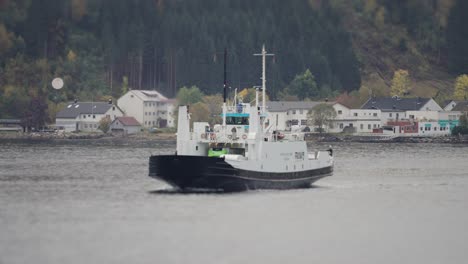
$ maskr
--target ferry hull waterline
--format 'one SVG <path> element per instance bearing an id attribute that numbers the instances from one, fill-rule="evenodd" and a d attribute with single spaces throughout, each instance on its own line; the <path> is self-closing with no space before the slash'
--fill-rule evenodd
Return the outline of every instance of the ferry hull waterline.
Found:
<path id="1" fill-rule="evenodd" d="M 222 158 L 195 156 L 161 155 L 159 156 L 150 156 L 149 176 L 158 179 L 162 180 L 179 189 L 186 190 L 206 190 L 233 191 L 240 191 L 262 189 L 284 189 L 309 188 L 311 184 L 320 179 L 327 176 L 331 176 L 333 172 L 333 166 L 329 166 L 317 169 L 289 172 L 265 172 L 236 169 Z"/>
<path id="2" fill-rule="evenodd" d="M 256 88 L 255 104 L 245 103 L 235 95 L 231 106 L 226 104 L 227 85 L 226 76 L 226 66 L 227 54 L 225 50 L 224 77 L 224 92 L 222 110 L 222 124 L 211 125 L 207 122 L 190 122 L 191 115 L 189 106 L 180 106 L 178 111 L 177 132 L 177 143 L 175 155 L 154 155 L 149 158 L 149 176 L 160 179 L 179 189 L 186 190 L 208 190 L 239 191 L 255 189 L 281 189 L 306 188 L 321 178 L 332 175 L 334 162 L 332 147 L 326 150 L 309 152 L 302 132 L 288 131 L 278 131 L 265 104 L 266 92 L 265 59 L 268 55 L 264 47 L 261 54 L 256 54 L 262 56 L 262 89 Z M 262 95 L 262 101 L 260 105 L 259 99 L 260 91 Z"/>

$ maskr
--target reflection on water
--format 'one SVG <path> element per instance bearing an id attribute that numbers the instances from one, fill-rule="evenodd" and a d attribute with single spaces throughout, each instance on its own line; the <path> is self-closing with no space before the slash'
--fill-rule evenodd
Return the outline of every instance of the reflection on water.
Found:
<path id="1" fill-rule="evenodd" d="M 270 263 L 465 263 L 467 258 L 466 227 L 468 220 L 468 146 L 442 144 L 374 144 L 344 143 L 334 144 L 336 163 L 334 176 L 322 179 L 315 184 L 316 188 L 282 191 L 265 190 L 226 194 L 212 193 L 182 193 L 163 183 L 147 177 L 149 154 L 171 154 L 175 147 L 174 141 L 128 142 L 127 141 L 65 141 L 57 143 L 0 143 L 0 263 Z"/>

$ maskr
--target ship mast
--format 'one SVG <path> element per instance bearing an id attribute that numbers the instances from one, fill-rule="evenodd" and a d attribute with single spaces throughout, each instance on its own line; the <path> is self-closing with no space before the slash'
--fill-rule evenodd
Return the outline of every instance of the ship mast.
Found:
<path id="1" fill-rule="evenodd" d="M 227 108 L 226 104 L 227 90 L 227 48 L 225 48 L 224 51 L 224 73 L 223 92 L 223 105 L 222 109 L 223 113 L 223 118 L 222 122 L 223 122 L 222 126 L 225 127 L 226 125 L 226 118 Z"/>
<path id="2" fill-rule="evenodd" d="M 262 52 L 259 54 L 254 54 L 254 56 L 262 56 L 262 78 L 261 76 L 262 82 L 262 111 L 261 111 L 263 114 L 266 113 L 266 56 L 274 56 L 274 54 L 269 54 L 266 52 L 265 45 L 263 45 L 262 48 Z M 263 121 L 266 119 L 264 118 L 263 117 L 262 124 L 262 128 L 263 126 Z"/>

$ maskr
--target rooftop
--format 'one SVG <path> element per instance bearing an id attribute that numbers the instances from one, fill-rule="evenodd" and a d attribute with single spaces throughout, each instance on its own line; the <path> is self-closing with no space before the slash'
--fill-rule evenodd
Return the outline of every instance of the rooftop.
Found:
<path id="1" fill-rule="evenodd" d="M 154 90 L 130 90 L 129 92 L 140 98 L 141 100 L 146 101 L 166 101 L 169 99 L 160 93 Z"/>
<path id="2" fill-rule="evenodd" d="M 124 116 L 126 117 L 116 117 L 115 121 L 116 120 L 120 122 L 125 126 L 141 126 L 139 122 L 133 117 L 129 116 Z"/>
<path id="3" fill-rule="evenodd" d="M 416 110 L 420 110 L 425 104 L 431 100 L 430 98 L 411 98 L 389 97 L 381 97 L 377 98 L 370 98 L 360 109 L 369 109 L 392 110 L 400 110 L 407 111 Z"/>
<path id="4" fill-rule="evenodd" d="M 453 111 L 459 111 L 464 112 L 468 111 L 468 101 L 459 101 L 456 105 L 452 110 Z"/>
<path id="5" fill-rule="evenodd" d="M 267 101 L 266 104 L 268 111 L 273 112 L 284 112 L 289 110 L 302 109 L 311 109 L 315 107 L 315 106 L 323 103 L 325 102 L 307 101 Z"/>
<path id="6" fill-rule="evenodd" d="M 109 102 L 79 102 L 75 103 L 70 103 L 63 109 L 57 113 L 56 118 L 75 118 L 81 114 L 103 114 L 107 112 L 113 105 L 108 103 Z"/>

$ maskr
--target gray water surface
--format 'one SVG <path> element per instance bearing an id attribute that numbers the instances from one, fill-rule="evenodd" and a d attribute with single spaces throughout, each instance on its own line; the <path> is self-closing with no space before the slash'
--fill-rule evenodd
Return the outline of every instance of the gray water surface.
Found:
<path id="1" fill-rule="evenodd" d="M 148 172 L 147 160 L 151 153 L 173 153 L 176 144 L 172 141 L 134 142 L 114 144 L 96 141 L 72 141 L 75 143 L 0 143 L 0 263 L 244 263 L 468 263 L 468 146 L 441 144 L 378 144 L 344 143 L 334 144 L 336 163 L 334 176 L 320 180 L 310 189 L 279 191 L 254 191 L 230 194 L 183 194 L 172 192 L 169 186 L 146 176 Z"/>

